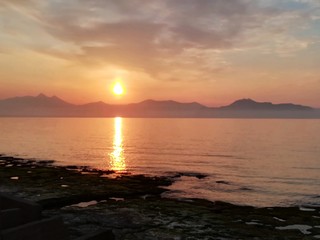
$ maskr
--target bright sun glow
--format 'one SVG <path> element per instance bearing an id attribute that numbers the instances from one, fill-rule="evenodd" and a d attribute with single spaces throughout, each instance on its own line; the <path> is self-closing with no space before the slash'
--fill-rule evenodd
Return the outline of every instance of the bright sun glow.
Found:
<path id="1" fill-rule="evenodd" d="M 124 91 L 123 87 L 120 82 L 118 82 L 114 85 L 113 89 L 113 93 L 116 95 L 121 95 L 125 92 Z"/>

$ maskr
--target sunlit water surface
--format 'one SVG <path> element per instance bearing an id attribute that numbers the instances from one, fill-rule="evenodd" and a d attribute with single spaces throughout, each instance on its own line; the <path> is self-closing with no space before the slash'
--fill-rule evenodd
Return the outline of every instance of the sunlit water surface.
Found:
<path id="1" fill-rule="evenodd" d="M 55 160 L 61 165 L 87 165 L 92 167 L 136 174 L 167 175 L 184 174 L 171 187 L 167 197 L 192 197 L 226 201 L 232 203 L 259 206 L 320 205 L 320 120 L 271 120 L 249 119 L 138 119 L 110 118 L 102 119 L 48 118 L 0 118 L 0 153 L 9 155 L 40 159 Z M 195 178 L 197 174 L 209 175 L 202 179 Z"/>

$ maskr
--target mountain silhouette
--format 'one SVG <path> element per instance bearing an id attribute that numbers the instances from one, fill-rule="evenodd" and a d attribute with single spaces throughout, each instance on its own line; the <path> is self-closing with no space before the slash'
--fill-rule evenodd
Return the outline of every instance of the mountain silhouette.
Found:
<path id="1" fill-rule="evenodd" d="M 184 103 L 171 100 L 163 101 L 158 101 L 150 99 L 141 102 L 135 103 L 117 105 L 109 104 L 102 102 L 96 102 L 79 105 L 69 103 L 55 96 L 49 97 L 43 94 L 36 96 L 32 96 L 16 97 L 0 100 L 0 116 L 5 117 L 113 117 L 117 116 L 130 117 L 155 117 L 159 118 L 163 117 L 182 118 L 180 117 L 207 118 L 320 118 L 320 111 L 307 106 L 298 105 L 290 103 L 280 104 L 275 104 L 268 102 L 257 102 L 251 99 L 241 99 L 234 102 L 229 105 L 216 108 L 211 108 L 196 102 Z"/>
<path id="2" fill-rule="evenodd" d="M 207 108 L 207 107 L 196 102 L 186 103 L 182 103 L 171 100 L 162 101 L 158 101 L 150 99 L 146 100 L 145 100 L 139 103 L 134 104 L 134 105 L 148 108 L 149 107 L 153 108 L 155 107 L 165 109 L 170 109 L 174 110 L 183 109 L 200 109 Z"/>
<path id="3" fill-rule="evenodd" d="M 68 110 L 72 109 L 75 105 L 68 103 L 61 99 L 55 96 L 49 97 L 43 94 L 39 94 L 39 95 L 35 97 L 31 96 L 27 96 L 10 98 L 2 100 L 0 100 L 0 116 L 48 116 L 65 115 L 68 111 Z"/>
<path id="4" fill-rule="evenodd" d="M 312 110 L 312 108 L 307 106 L 298 105 L 290 103 L 279 104 L 275 104 L 268 102 L 257 102 L 251 99 L 240 99 L 227 106 L 222 107 L 219 109 L 236 110 Z"/>

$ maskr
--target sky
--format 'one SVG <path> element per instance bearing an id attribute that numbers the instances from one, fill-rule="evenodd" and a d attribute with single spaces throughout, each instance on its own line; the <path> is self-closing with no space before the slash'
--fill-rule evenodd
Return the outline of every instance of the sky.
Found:
<path id="1" fill-rule="evenodd" d="M 112 0 L 0 0 L 0 99 L 16 96 L 35 95 L 43 93 L 49 96 L 55 95 L 67 101 L 78 104 L 89 102 L 102 101 L 115 104 L 138 102 L 146 99 L 165 100 L 171 99 L 182 102 L 197 102 L 210 106 L 226 105 L 238 99 L 251 98 L 257 101 L 269 101 L 275 103 L 293 102 L 320 108 L 320 0 L 314 0 Z M 125 94 L 118 98 L 111 93 L 112 85 L 119 80 L 125 88 Z"/>

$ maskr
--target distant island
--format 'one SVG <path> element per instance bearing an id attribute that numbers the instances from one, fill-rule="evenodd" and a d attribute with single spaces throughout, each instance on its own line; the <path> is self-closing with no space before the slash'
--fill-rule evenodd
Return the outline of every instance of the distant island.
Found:
<path id="1" fill-rule="evenodd" d="M 244 99 L 238 100 L 226 106 L 218 107 L 208 107 L 196 102 L 186 103 L 182 103 L 171 100 L 165 101 L 147 100 L 137 103 L 114 105 L 101 102 L 96 102 L 79 105 L 69 103 L 55 96 L 49 97 L 43 94 L 36 96 L 30 96 L 16 97 L 0 100 L 0 117 L 118 117 L 116 116 L 127 117 L 156 118 L 320 118 L 320 109 L 316 109 L 308 106 L 299 105 L 291 103 L 274 104 L 269 102 L 257 102 L 251 99 Z"/>

